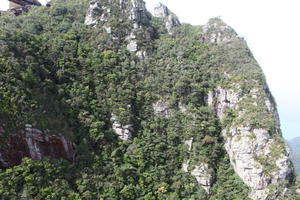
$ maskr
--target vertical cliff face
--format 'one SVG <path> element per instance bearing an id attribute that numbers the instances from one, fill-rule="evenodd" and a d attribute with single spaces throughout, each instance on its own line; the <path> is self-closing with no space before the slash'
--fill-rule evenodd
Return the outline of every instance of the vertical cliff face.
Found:
<path id="1" fill-rule="evenodd" d="M 22 163 L 22 159 L 27 157 L 35 160 L 39 160 L 43 159 L 47 157 L 57 159 L 61 158 L 69 161 L 73 161 L 75 156 L 74 145 L 71 141 L 62 136 L 56 136 L 50 135 L 32 127 L 31 125 L 27 125 L 24 131 L 6 136 L 4 129 L 1 128 L 0 135 L 2 139 L 0 145 L 0 168 L 8 168 L 13 167 Z"/>
<path id="2" fill-rule="evenodd" d="M 154 16 L 159 18 L 163 19 L 164 22 L 167 30 L 169 34 L 172 34 L 172 29 L 181 25 L 181 24 L 177 16 L 168 9 L 168 7 L 167 7 L 161 3 L 155 5 L 154 10 Z"/>
<path id="3" fill-rule="evenodd" d="M 217 88 L 215 92 L 210 94 L 214 96 L 209 98 L 214 100 L 209 103 L 216 111 L 221 120 L 225 120 L 228 114 L 224 114 L 229 110 L 232 112 L 237 112 L 236 118 L 230 123 L 226 127 L 222 132 L 225 139 L 225 147 L 230 158 L 232 164 L 236 172 L 241 178 L 252 190 L 249 196 L 253 199 L 266 199 L 273 191 L 270 189 L 272 185 L 285 187 L 292 172 L 289 157 L 285 149 L 278 127 L 277 114 L 272 103 L 272 107 L 268 107 L 270 100 L 267 98 L 266 91 L 261 89 L 261 94 L 265 97 L 257 96 L 259 89 L 250 91 L 250 97 L 241 93 L 239 86 L 233 89 L 227 89 Z M 241 107 L 247 97 L 247 101 L 251 101 L 250 106 L 258 106 L 261 97 L 266 99 L 261 109 L 267 110 L 268 114 L 273 115 L 273 119 L 276 127 L 272 130 L 239 120 L 250 114 L 251 108 Z M 257 117 L 260 117 L 266 113 L 257 112 Z"/>
<path id="4" fill-rule="evenodd" d="M 257 64 L 250 54 L 249 56 L 250 60 L 246 62 L 239 59 L 240 54 L 233 55 L 234 52 L 243 51 L 249 52 L 247 47 L 231 28 L 218 19 L 214 19 L 204 26 L 204 32 L 207 38 L 211 42 L 217 43 L 220 47 L 217 51 L 222 50 L 226 50 L 227 57 L 226 61 L 233 65 L 233 61 L 242 69 L 233 71 L 229 67 L 221 65 L 219 70 L 223 72 L 221 76 L 223 80 L 216 88 L 208 93 L 207 104 L 213 108 L 224 126 L 222 133 L 225 140 L 225 147 L 235 171 L 247 185 L 251 188 L 250 197 L 253 199 L 266 199 L 271 197 L 283 198 L 292 170 L 291 163 L 281 135 L 279 119 L 275 103 L 273 98 L 263 77 L 253 73 Z M 275 192 L 272 187 L 282 188 Z M 249 70 L 245 74 L 243 70 Z"/>

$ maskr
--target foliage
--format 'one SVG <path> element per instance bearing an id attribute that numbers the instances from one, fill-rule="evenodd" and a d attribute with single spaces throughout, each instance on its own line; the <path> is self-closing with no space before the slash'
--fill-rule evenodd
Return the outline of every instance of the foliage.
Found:
<path id="1" fill-rule="evenodd" d="M 39 129 L 61 134 L 74 141 L 76 145 L 76 160 L 72 163 L 50 159 L 39 161 L 25 159 L 20 166 L 0 171 L 0 199 L 94 199 L 147 200 L 246 199 L 249 190 L 234 172 L 224 148 L 221 133 L 222 126 L 213 109 L 207 106 L 206 99 L 207 93 L 221 83 L 225 87 L 230 87 L 230 83 L 221 80 L 226 72 L 233 74 L 232 80 L 244 82 L 243 91 L 249 90 L 247 76 L 263 82 L 264 78 L 254 59 L 243 41 L 233 41 L 233 45 L 225 46 L 212 44 L 204 41 L 202 28 L 185 24 L 177 28 L 172 35 L 168 35 L 161 20 L 154 18 L 149 22 L 145 21 L 150 37 L 140 29 L 139 35 L 141 48 L 147 51 L 148 57 L 142 60 L 126 50 L 127 38 L 133 26 L 116 4 L 111 5 L 112 16 L 104 23 L 112 28 L 112 35 L 104 31 L 101 23 L 95 28 L 84 25 L 84 19 L 88 4 L 88 0 L 53 0 L 51 8 L 40 7 L 18 17 L 4 15 L 0 17 L 0 123 L 8 134 L 12 134 L 30 124 Z M 205 161 L 217 174 L 210 194 L 207 194 L 194 177 L 182 171 L 182 163 L 187 159 L 191 160 L 189 169 Z M 120 141 L 112 129 L 113 116 L 122 126 L 129 125 L 133 127 L 133 139 L 129 141 Z M 166 102 L 170 111 L 170 116 L 154 114 L 152 105 L 160 100 Z M 190 152 L 183 141 L 193 138 L 193 146 Z M 232 111 L 228 123 L 232 122 L 237 114 Z M 255 120 L 255 110 L 246 116 Z M 262 121 L 268 124 L 273 127 L 272 121 Z M 105 5 L 110 6 L 109 1 L 102 1 Z M 249 106 L 250 102 L 246 102 L 242 105 Z M 229 56 L 224 52 L 232 52 Z M 274 154 L 279 154 L 275 149 Z"/>

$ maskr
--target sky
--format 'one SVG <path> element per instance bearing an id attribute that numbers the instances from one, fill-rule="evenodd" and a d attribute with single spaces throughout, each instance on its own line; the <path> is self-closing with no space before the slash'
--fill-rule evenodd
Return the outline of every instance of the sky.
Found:
<path id="1" fill-rule="evenodd" d="M 160 2 L 168 6 L 170 10 L 176 14 L 182 22 L 189 23 L 196 25 L 204 25 L 210 18 L 219 16 L 229 25 L 234 28 L 239 35 L 244 37 L 256 59 L 262 68 L 266 76 L 268 84 L 275 99 L 278 107 L 283 135 L 287 140 L 296 137 L 300 137 L 300 56 L 299 52 L 300 44 L 300 28 L 299 24 L 300 14 L 299 10 L 300 4 L 300 0 L 183 0 L 145 0 L 148 10 L 152 11 L 155 4 Z M 4 9 L 8 4 L 7 0 L 0 0 L 0 9 Z"/>

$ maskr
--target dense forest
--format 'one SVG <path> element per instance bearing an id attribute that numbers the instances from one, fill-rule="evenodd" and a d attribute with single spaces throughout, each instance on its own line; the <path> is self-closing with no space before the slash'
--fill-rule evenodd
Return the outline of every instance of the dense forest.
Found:
<path id="1" fill-rule="evenodd" d="M 23 129 L 28 124 L 40 130 L 47 130 L 51 135 L 64 136 L 75 144 L 75 157 L 72 162 L 61 159 L 45 158 L 38 160 L 24 158 L 22 164 L 8 169 L 0 169 L 0 196 L 2 200 L 25 199 L 54 199 L 145 200 L 224 200 L 233 200 L 248 199 L 249 188 L 234 171 L 224 145 L 222 130 L 239 114 L 232 110 L 227 110 L 225 121 L 220 121 L 213 108 L 207 105 L 207 94 L 218 85 L 231 88 L 230 81 L 246 83 L 250 79 L 258 80 L 253 84 L 260 85 L 265 82 L 264 76 L 243 39 L 239 38 L 233 39 L 229 45 L 218 45 L 204 39 L 203 27 L 186 24 L 174 28 L 172 34 L 169 34 L 162 19 L 151 16 L 151 20 L 143 22 L 144 29 L 137 33 L 139 47 L 147 54 L 143 59 L 127 49 L 126 36 L 130 34 L 133 25 L 117 7 L 117 1 L 111 5 L 112 14 L 108 21 L 113 33 L 109 33 L 102 28 L 90 26 L 84 23 L 89 4 L 89 0 L 53 0 L 50 7 L 37 7 L 17 17 L 6 13 L 0 17 L 0 124 L 6 132 L 0 138 L 4 146 L 9 136 Z M 182 170 L 183 163 L 189 161 L 189 171 L 204 161 L 214 173 L 209 193 L 200 185 L 192 174 Z M 256 117 L 254 108 L 241 122 L 248 120 L 253 126 L 262 127 L 272 131 L 275 126 L 268 113 Z M 120 139 L 113 128 L 116 121 L 130 133 L 128 140 Z M 295 188 L 295 178 L 291 177 L 288 184 L 289 190 L 284 199 L 299 199 L 293 192 Z M 252 84 L 244 84 L 243 91 L 251 91 Z M 222 78 L 226 72 L 233 74 L 229 81 Z M 159 113 L 152 107 L 168 107 Z M 193 144 L 190 148 L 186 141 L 193 137 Z M 218 18 L 211 21 L 219 22 Z"/>

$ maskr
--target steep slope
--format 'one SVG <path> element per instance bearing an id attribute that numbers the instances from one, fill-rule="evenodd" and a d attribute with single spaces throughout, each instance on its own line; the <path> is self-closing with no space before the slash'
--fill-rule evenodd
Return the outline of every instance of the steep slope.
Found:
<path id="1" fill-rule="evenodd" d="M 226 124 L 222 132 L 225 139 L 225 147 L 236 172 L 241 178 L 252 190 L 250 194 L 251 198 L 256 199 L 266 199 L 269 193 L 275 194 L 275 191 L 271 191 L 271 186 L 281 185 L 292 174 L 291 166 L 280 131 L 280 127 L 278 115 L 274 101 L 266 84 L 262 73 L 257 65 L 245 43 L 241 39 L 237 38 L 233 30 L 221 21 L 217 19 L 210 22 L 204 31 L 209 34 L 210 40 L 214 39 L 218 44 L 216 52 L 224 56 L 220 66 L 218 70 L 223 72 L 220 77 L 222 81 L 216 84 L 216 88 L 209 93 L 208 104 L 214 107 L 219 118 Z M 232 66 L 223 66 L 228 64 Z"/>
<path id="2" fill-rule="evenodd" d="M 296 172 L 298 176 L 300 173 L 300 138 L 298 137 L 293 139 L 292 139 L 288 141 L 286 141 L 286 142 L 290 149 L 291 153 L 291 158 L 295 168 L 295 172 Z"/>
<path id="3" fill-rule="evenodd" d="M 177 17 L 163 4 L 156 5 L 154 17 L 146 9 L 144 0 L 94 0 L 90 1 L 72 0 L 53 0 L 51 8 L 34 8 L 30 13 L 17 17 L 5 15 L 0 17 L 0 107 L 1 142 L 0 147 L 0 196 L 4 199 L 58 199 L 62 198 L 73 199 L 190 199 L 252 199 L 256 200 L 273 199 L 298 199 L 292 167 L 282 139 L 276 106 L 261 70 L 243 39 L 219 18 L 211 19 L 204 27 L 181 24 Z M 36 133 L 34 153 L 21 154 L 31 143 L 25 142 L 17 148 L 18 140 L 10 143 L 11 138 L 26 138 L 19 141 L 32 141 L 28 135 L 28 127 Z M 51 140 L 45 138 L 54 138 L 66 145 L 51 146 Z M 11 153 L 6 149 L 16 149 L 18 154 Z M 57 154 L 61 149 L 66 154 Z"/>

